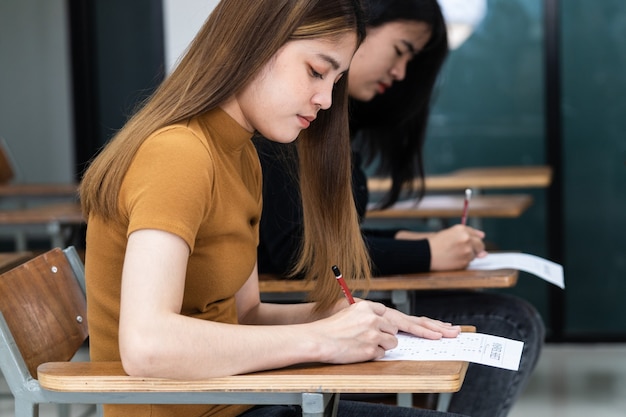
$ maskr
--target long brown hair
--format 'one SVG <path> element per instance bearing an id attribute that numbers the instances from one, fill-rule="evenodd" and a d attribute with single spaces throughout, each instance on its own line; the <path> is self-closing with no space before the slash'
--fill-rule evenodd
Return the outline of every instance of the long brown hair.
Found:
<path id="1" fill-rule="evenodd" d="M 80 188 L 81 204 L 86 217 L 93 213 L 111 221 L 118 213 L 118 196 L 122 181 L 137 151 L 146 138 L 160 128 L 198 115 L 217 107 L 238 92 L 253 78 L 284 44 L 291 40 L 330 37 L 356 32 L 359 45 L 365 35 L 363 11 L 359 0 L 222 0 L 215 8 L 195 38 L 177 67 L 93 161 L 85 173 Z M 318 282 L 311 298 L 319 301 L 318 309 L 326 309 L 340 296 L 330 268 L 333 263 L 341 266 L 347 279 L 370 279 L 369 259 L 361 237 L 351 192 L 347 107 L 347 77 L 343 76 L 334 88 L 332 108 L 320 113 L 315 123 L 298 138 L 301 147 L 305 235 L 302 254 L 298 267 Z"/>

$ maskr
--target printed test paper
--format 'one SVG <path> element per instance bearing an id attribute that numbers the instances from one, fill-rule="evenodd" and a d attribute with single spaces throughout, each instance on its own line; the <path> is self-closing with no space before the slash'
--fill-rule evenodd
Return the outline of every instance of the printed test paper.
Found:
<path id="1" fill-rule="evenodd" d="M 518 370 L 523 347 L 523 342 L 491 335 L 476 333 L 465 332 L 454 338 L 444 338 L 437 340 L 430 340 L 403 333 L 398 333 L 398 347 L 387 351 L 385 356 L 381 360 L 385 361 L 402 360 L 415 360 L 430 361 L 439 360 L 443 361 L 448 360 L 465 361 L 516 371 Z"/>

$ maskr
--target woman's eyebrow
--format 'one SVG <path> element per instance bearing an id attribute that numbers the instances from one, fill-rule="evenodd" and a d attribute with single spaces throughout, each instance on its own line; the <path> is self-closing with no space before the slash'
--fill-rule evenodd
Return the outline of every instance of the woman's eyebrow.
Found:
<path id="1" fill-rule="evenodd" d="M 328 55 L 323 53 L 319 53 L 318 56 L 319 57 L 323 60 L 327 62 L 331 65 L 334 70 L 338 70 L 340 67 L 340 65 L 338 61 L 332 57 Z"/>
<path id="2" fill-rule="evenodd" d="M 411 43 L 405 40 L 402 40 L 402 43 L 406 46 L 408 50 L 411 54 L 415 54 L 418 52 L 414 45 Z"/>

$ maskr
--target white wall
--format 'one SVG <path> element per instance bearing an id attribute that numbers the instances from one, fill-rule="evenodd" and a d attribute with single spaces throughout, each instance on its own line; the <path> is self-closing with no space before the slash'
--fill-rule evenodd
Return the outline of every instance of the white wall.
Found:
<path id="1" fill-rule="evenodd" d="M 166 67 L 170 73 L 179 58 L 185 51 L 188 45 L 202 25 L 219 0 L 163 0 L 165 43 L 165 51 Z"/>
<path id="2" fill-rule="evenodd" d="M 69 49 L 68 44 L 66 0 L 0 0 L 0 135 L 7 143 L 19 169 L 19 180 L 23 182 L 70 182 L 74 176 Z"/>
<path id="3" fill-rule="evenodd" d="M 74 173 L 73 158 L 74 147 L 71 92 L 71 71 L 66 0 L 0 0 L 0 135 L 7 143 L 19 170 L 19 182 L 65 182 L 73 180 Z M 219 0 L 163 0 L 164 12 L 166 57 L 168 68 L 172 67 Z"/>

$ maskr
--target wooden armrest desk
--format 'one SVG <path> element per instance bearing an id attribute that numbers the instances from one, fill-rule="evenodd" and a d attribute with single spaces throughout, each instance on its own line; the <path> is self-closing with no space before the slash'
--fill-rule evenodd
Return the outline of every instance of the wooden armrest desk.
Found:
<path id="1" fill-rule="evenodd" d="M 540 188 L 548 187 L 552 180 L 552 169 L 548 166 L 512 166 L 508 167 L 484 167 L 460 169 L 447 174 L 430 175 L 425 177 L 425 186 L 427 191 L 446 191 L 463 190 L 467 188 L 478 190 L 485 189 Z M 368 189 L 372 192 L 385 192 L 391 187 L 391 180 L 387 178 L 369 178 L 368 183 Z M 414 185 L 417 189 L 421 184 L 417 180 Z"/>
<path id="2" fill-rule="evenodd" d="M 498 288 L 512 287 L 516 285 L 519 271 L 512 269 L 502 269 L 500 270 L 463 270 L 394 275 L 372 278 L 370 282 L 368 299 L 390 299 L 397 309 L 410 314 L 411 309 L 409 291 L 420 290 L 446 290 Z M 312 289 L 314 283 L 303 280 L 284 279 L 272 274 L 259 274 L 259 287 L 262 297 L 265 301 L 304 299 L 306 293 Z M 359 291 L 364 289 L 365 283 L 356 283 L 354 289 L 357 296 Z"/>
<path id="3" fill-rule="evenodd" d="M 335 415 L 337 401 L 340 393 L 450 393 L 460 390 L 469 363 L 460 361 L 374 361 L 347 365 L 310 364 L 248 374 L 202 380 L 179 380 L 133 377 L 126 375 L 119 362 L 60 362 L 41 364 L 38 369 L 38 379 L 45 397 L 52 400 L 58 395 L 71 393 L 73 403 L 106 403 L 100 396 L 97 400 L 89 394 L 112 393 L 116 398 L 116 403 L 138 404 L 145 403 L 182 403 L 181 399 L 190 404 L 300 404 L 303 408 L 303 416 L 312 417 Z M 129 393 L 120 401 L 120 392 Z M 475 331 L 470 325 L 464 331 Z"/>

